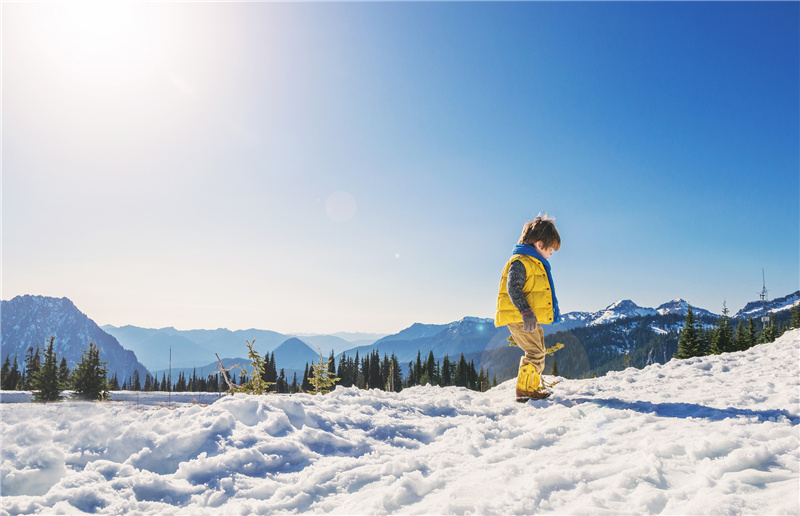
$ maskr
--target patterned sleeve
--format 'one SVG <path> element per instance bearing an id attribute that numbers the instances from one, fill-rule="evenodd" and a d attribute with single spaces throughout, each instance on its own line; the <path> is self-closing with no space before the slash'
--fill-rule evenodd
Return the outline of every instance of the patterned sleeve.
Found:
<path id="1" fill-rule="evenodd" d="M 523 287 L 526 280 L 526 272 L 524 264 L 521 261 L 517 260 L 510 265 L 507 278 L 507 291 L 512 302 L 521 313 L 530 310 L 531 308 L 527 301 L 523 292 Z"/>

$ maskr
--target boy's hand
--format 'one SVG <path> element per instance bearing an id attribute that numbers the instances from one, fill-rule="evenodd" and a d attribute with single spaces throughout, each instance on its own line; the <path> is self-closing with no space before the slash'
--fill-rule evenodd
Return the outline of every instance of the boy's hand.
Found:
<path id="1" fill-rule="evenodd" d="M 536 330 L 538 324 L 538 320 L 531 310 L 526 312 L 522 313 L 523 323 L 523 331 L 528 332 L 532 332 Z"/>

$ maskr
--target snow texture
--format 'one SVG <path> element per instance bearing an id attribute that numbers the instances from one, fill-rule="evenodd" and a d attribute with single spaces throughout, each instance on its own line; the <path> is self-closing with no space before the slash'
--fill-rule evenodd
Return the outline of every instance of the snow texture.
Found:
<path id="1" fill-rule="evenodd" d="M 484 394 L 460 388 L 416 387 L 397 393 L 340 388 L 328 395 L 240 395 L 164 407 L 162 397 L 138 397 L 116 402 L 4 403 L 2 407 L 1 513 L 208 514 L 273 514 L 278 513 L 403 514 L 796 514 L 800 513 L 800 330 L 793 330 L 776 341 L 746 351 L 652 365 L 642 370 L 631 368 L 596 379 L 561 381 L 550 399 L 519 404 L 513 400 L 514 381 L 506 382 Z"/>

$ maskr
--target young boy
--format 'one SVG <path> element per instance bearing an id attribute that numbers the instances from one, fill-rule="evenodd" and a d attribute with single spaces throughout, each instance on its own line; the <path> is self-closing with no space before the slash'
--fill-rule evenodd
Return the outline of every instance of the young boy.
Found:
<path id="1" fill-rule="evenodd" d="M 541 399 L 550 394 L 541 388 L 541 377 L 545 361 L 545 350 L 544 335 L 541 324 L 550 324 L 561 320 L 548 258 L 561 247 L 561 239 L 554 225 L 554 218 L 549 218 L 545 212 L 532 221 L 525 224 L 518 244 L 514 249 L 511 257 L 504 267 L 499 287 L 495 327 L 507 325 L 516 344 L 524 351 L 525 355 L 521 358 L 517 381 L 516 394 L 518 401 L 525 401 L 532 398 Z"/>

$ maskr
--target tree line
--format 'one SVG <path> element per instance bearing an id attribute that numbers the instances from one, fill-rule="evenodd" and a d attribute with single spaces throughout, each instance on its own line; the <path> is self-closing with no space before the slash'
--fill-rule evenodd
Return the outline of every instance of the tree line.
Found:
<path id="1" fill-rule="evenodd" d="M 262 359 L 248 341 L 252 363 L 251 369 L 258 371 L 258 383 L 264 385 L 264 392 L 281 393 L 317 392 L 319 383 L 325 384 L 330 378 L 330 389 L 337 385 L 397 392 L 416 385 L 457 386 L 483 392 L 498 384 L 495 377 L 490 381 L 484 369 L 477 370 L 473 360 L 467 361 L 462 353 L 456 362 L 447 355 L 438 362 L 431 351 L 425 361 L 419 351 L 416 360 L 408 362 L 406 376 L 395 354 L 381 356 L 377 350 L 363 356 L 342 354 L 337 364 L 333 351 L 327 361 L 321 356 L 318 364 L 306 365 L 301 380 L 296 372 L 289 382 L 284 369 L 278 370 L 274 353 L 269 353 Z M 174 382 L 171 376 L 163 372 L 160 379 L 148 373 L 142 378 L 138 370 L 120 383 L 117 373 L 108 377 L 107 362 L 100 362 L 98 349 L 92 342 L 72 371 L 68 366 L 65 358 L 58 359 L 54 346 L 54 337 L 50 337 L 48 344 L 43 351 L 39 346 L 29 348 L 21 368 L 17 356 L 7 356 L 0 371 L 0 390 L 32 390 L 36 401 L 56 401 L 64 390 L 72 390 L 73 397 L 87 399 L 107 399 L 109 391 L 121 390 L 154 392 L 220 392 L 230 390 L 221 371 L 199 377 L 195 369 L 190 375 L 179 372 Z M 239 365 L 227 371 L 230 381 L 237 386 L 253 385 L 254 377 L 252 372 Z"/>
<path id="2" fill-rule="evenodd" d="M 681 359 L 737 351 L 743 351 L 758 344 L 773 342 L 787 330 L 793 328 L 800 328 L 800 303 L 793 305 L 790 320 L 783 323 L 777 323 L 775 313 L 770 313 L 768 322 L 762 322 L 760 329 L 757 323 L 752 317 L 746 321 L 739 319 L 736 329 L 732 327 L 727 307 L 723 303 L 723 311 L 715 326 L 705 327 L 697 322 L 690 305 L 688 308 L 685 323 L 678 342 L 678 350 L 673 357 Z"/>
<path id="3" fill-rule="evenodd" d="M 59 400 L 63 390 L 71 389 L 73 398 L 91 400 L 104 399 L 108 397 L 107 362 L 100 362 L 99 350 L 93 343 L 89 343 L 89 348 L 83 352 L 80 362 L 76 364 L 74 370 L 70 371 L 63 357 L 59 363 L 57 354 L 54 348 L 54 337 L 50 337 L 48 344 L 41 354 L 39 345 L 36 349 L 29 348 L 23 369 L 20 369 L 16 355 L 12 366 L 8 355 L 0 370 L 0 387 L 4 390 L 34 390 L 34 400 L 42 402 Z"/>

